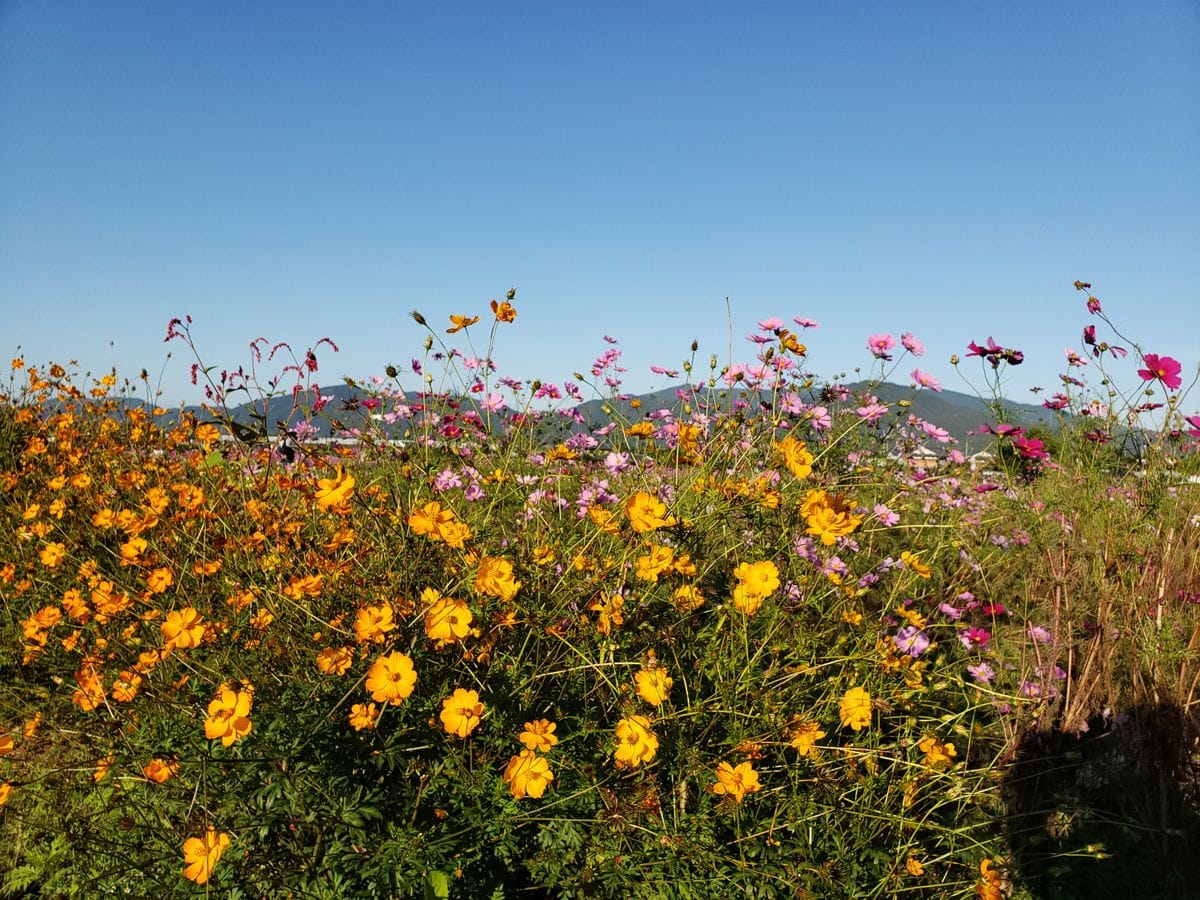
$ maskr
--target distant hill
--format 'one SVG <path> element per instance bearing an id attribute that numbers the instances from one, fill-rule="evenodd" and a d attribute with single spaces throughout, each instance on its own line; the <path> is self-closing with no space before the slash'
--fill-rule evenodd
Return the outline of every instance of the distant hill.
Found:
<path id="1" fill-rule="evenodd" d="M 881 403 L 891 406 L 902 400 L 911 400 L 910 412 L 945 429 L 959 441 L 963 450 L 974 451 L 990 443 L 989 436 L 976 434 L 981 424 L 994 422 L 986 403 L 976 396 L 948 390 L 934 392 L 927 389 L 916 391 L 905 385 L 883 383 L 871 388 Z M 690 393 L 689 385 L 681 384 L 655 391 L 617 399 L 599 398 L 585 401 L 574 406 L 584 424 L 580 425 L 564 417 L 554 416 L 545 430 L 548 439 L 553 431 L 571 432 L 599 427 L 611 421 L 614 413 L 620 421 L 637 422 L 657 410 L 668 409 L 676 416 L 682 415 L 684 402 L 678 392 Z M 362 387 L 343 383 L 320 388 L 321 394 L 330 399 L 320 414 L 311 416 L 309 421 L 316 430 L 312 437 L 329 438 L 338 430 L 362 427 L 372 412 L 362 404 L 372 394 Z M 230 408 L 230 416 L 235 423 L 250 432 L 278 434 L 282 423 L 293 423 L 304 418 L 302 411 L 316 399 L 302 393 L 298 398 L 302 410 L 295 410 L 296 402 L 290 393 L 267 400 L 265 410 L 261 401 L 243 403 Z M 1005 402 L 1006 421 L 1014 424 L 1042 426 L 1056 431 L 1059 423 L 1053 412 L 1035 404 Z M 734 399 L 745 399 L 750 396 L 743 390 L 735 389 L 732 394 L 727 390 L 715 390 L 708 397 L 726 409 Z M 844 385 L 857 395 L 867 387 L 867 381 Z M 198 406 L 189 406 L 184 409 L 202 419 L 211 418 Z M 406 396 L 409 403 L 420 403 L 419 394 L 410 391 Z M 148 405 L 135 400 L 124 400 L 125 405 Z M 470 409 L 472 398 L 466 397 L 463 406 Z M 403 423 L 396 423 L 397 434 L 403 430 Z"/>

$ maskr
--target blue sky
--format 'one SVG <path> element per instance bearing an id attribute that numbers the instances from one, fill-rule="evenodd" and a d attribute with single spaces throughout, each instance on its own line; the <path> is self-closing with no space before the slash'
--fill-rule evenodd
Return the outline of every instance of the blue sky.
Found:
<path id="1" fill-rule="evenodd" d="M 422 333 L 407 315 L 416 308 L 442 328 L 449 313 L 480 313 L 515 285 L 519 319 L 503 331 L 494 356 L 504 374 L 557 381 L 591 365 L 608 333 L 620 339 L 633 390 L 666 385 L 648 366 L 679 364 L 693 338 L 721 359 L 749 360 L 755 319 L 803 315 L 822 322 L 808 337 L 812 369 L 827 377 L 871 363 L 864 344 L 870 333 L 911 331 L 930 348 L 919 367 L 960 389 L 947 357 L 991 336 L 1026 353 L 1026 364 L 1011 371 L 1010 395 L 1027 400 L 1030 385 L 1056 386 L 1065 346 L 1076 346 L 1088 318 L 1072 280 L 1089 279 L 1115 321 L 1150 352 L 1175 356 L 1193 373 L 1200 359 L 1200 5 L 1194 2 L 1096 3 L 355 3 L 89 3 L 7 0 L 0 9 L 0 353 L 21 347 L 29 362 L 74 358 L 90 370 L 150 371 L 166 402 L 194 401 L 185 347 L 162 343 L 169 318 L 189 313 L 205 361 L 226 368 L 249 362 L 248 342 L 259 335 L 301 348 L 329 335 L 343 352 L 321 355 L 323 381 L 370 375 L 419 355 Z M 1116 370 L 1135 379 L 1132 358 Z"/>

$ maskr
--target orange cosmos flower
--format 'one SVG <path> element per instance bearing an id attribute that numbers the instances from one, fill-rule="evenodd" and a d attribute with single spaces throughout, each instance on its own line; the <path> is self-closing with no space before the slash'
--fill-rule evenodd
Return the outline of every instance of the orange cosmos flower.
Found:
<path id="1" fill-rule="evenodd" d="M 742 563 L 734 571 L 734 575 L 738 582 L 733 591 L 733 605 L 740 611 L 749 616 L 757 612 L 764 598 L 776 590 L 780 585 L 779 573 L 774 563 L 768 560 L 756 563 Z"/>
<path id="2" fill-rule="evenodd" d="M 516 595 L 523 582 L 515 581 L 512 564 L 501 558 L 484 556 L 480 561 L 474 581 L 474 588 L 481 593 L 506 601 L 511 601 Z"/>
<path id="3" fill-rule="evenodd" d="M 179 610 L 171 610 L 160 626 L 167 646 L 173 649 L 187 649 L 199 646 L 206 629 L 199 612 L 190 606 Z"/>
<path id="4" fill-rule="evenodd" d="M 397 650 L 386 656 L 382 656 L 368 669 L 366 687 L 373 699 L 379 702 L 399 702 L 412 694 L 417 678 L 411 658 Z"/>
<path id="5" fill-rule="evenodd" d="M 0 756 L 6 755 L 12 752 L 15 746 L 14 738 L 11 735 L 5 734 L 0 736 Z"/>
<path id="6" fill-rule="evenodd" d="M 493 299 L 489 305 L 497 321 L 501 322 L 510 323 L 514 321 L 516 317 L 516 313 L 515 309 L 510 302 L 506 300 L 500 303 Z"/>
<path id="7" fill-rule="evenodd" d="M 801 479 L 805 478 L 811 474 L 814 458 L 804 442 L 797 441 L 792 435 L 788 435 L 783 441 L 774 444 L 775 449 L 779 451 L 783 457 L 786 466 L 795 477 Z"/>
<path id="8" fill-rule="evenodd" d="M 646 716 L 634 715 L 620 720 L 616 728 L 616 739 L 615 756 L 617 768 L 634 768 L 653 759 L 658 749 L 658 739 L 650 729 L 650 721 Z"/>
<path id="9" fill-rule="evenodd" d="M 849 727 L 856 732 L 870 726 L 872 714 L 871 696 L 863 687 L 854 687 L 846 692 L 840 704 L 840 716 L 842 727 Z"/>
<path id="10" fill-rule="evenodd" d="M 448 509 L 443 509 L 440 503 L 436 501 L 431 501 L 419 509 L 414 510 L 409 516 L 407 522 L 414 534 L 428 536 L 432 540 L 441 540 L 441 532 L 444 527 L 454 521 L 454 513 Z"/>
<path id="11" fill-rule="evenodd" d="M 953 764 L 953 759 L 956 755 L 956 750 L 953 743 L 945 743 L 935 736 L 929 735 L 918 742 L 918 749 L 925 754 L 925 765 L 933 769 L 949 768 Z"/>
<path id="12" fill-rule="evenodd" d="M 393 612 L 390 605 L 385 601 L 376 606 L 361 607 L 356 614 L 355 625 L 356 640 L 360 643 L 383 643 L 386 633 L 396 628 L 393 617 Z"/>
<path id="13" fill-rule="evenodd" d="M 151 572 L 147 578 L 147 584 L 150 591 L 156 594 L 166 591 L 173 583 L 174 579 L 172 573 L 167 568 L 157 568 Z"/>
<path id="14" fill-rule="evenodd" d="M 146 778 L 158 784 L 164 783 L 176 775 L 179 765 L 177 761 L 154 758 L 142 770 Z"/>
<path id="15" fill-rule="evenodd" d="M 347 473 L 339 466 L 332 478 L 322 478 L 317 481 L 318 489 L 315 494 L 316 505 L 320 509 L 330 509 L 336 512 L 348 512 L 348 503 L 353 493 L 355 482 L 354 477 Z"/>
<path id="16" fill-rule="evenodd" d="M 515 799 L 520 800 L 527 796 L 540 799 L 554 777 L 547 761 L 532 751 L 527 749 L 512 757 L 503 774 L 503 779 L 510 789 Z"/>
<path id="17" fill-rule="evenodd" d="M 665 518 L 666 506 L 653 495 L 641 490 L 628 500 L 623 507 L 633 529 L 640 533 L 648 532 L 675 524 L 674 517 Z"/>
<path id="18" fill-rule="evenodd" d="M 559 741 L 554 733 L 557 724 L 545 719 L 541 719 L 524 723 L 524 729 L 519 736 L 519 740 L 531 751 L 548 752 Z"/>
<path id="19" fill-rule="evenodd" d="M 440 718 L 444 729 L 449 733 L 465 739 L 479 723 L 485 707 L 479 700 L 478 691 L 457 688 L 451 696 L 443 700 Z"/>
<path id="20" fill-rule="evenodd" d="M 188 838 L 183 845 L 184 866 L 183 873 L 184 877 L 198 884 L 206 884 L 222 854 L 230 846 L 230 839 L 227 833 L 218 832 L 210 826 L 202 838 Z"/>
<path id="21" fill-rule="evenodd" d="M 436 590 L 428 588 L 422 592 L 422 601 L 430 604 L 425 615 L 424 622 L 427 636 L 440 644 L 459 642 L 469 634 L 473 616 L 465 601 L 440 596 Z"/>
<path id="22" fill-rule="evenodd" d="M 252 693 L 247 690 L 235 691 L 231 686 L 223 685 L 208 706 L 208 716 L 204 722 L 206 738 L 210 740 L 220 739 L 223 746 L 227 747 L 250 733 L 252 726 L 249 716 L 252 705 Z"/>
<path id="23" fill-rule="evenodd" d="M 46 567 L 51 568 L 57 567 L 61 563 L 65 556 L 65 547 L 63 543 L 57 542 L 50 542 L 41 551 L 39 555 L 40 560 Z"/>
<path id="24" fill-rule="evenodd" d="M 826 736 L 826 732 L 821 729 L 819 723 L 808 721 L 794 721 L 789 728 L 791 738 L 790 745 L 802 756 L 808 756 L 811 752 L 817 741 Z"/>
<path id="25" fill-rule="evenodd" d="M 674 681 L 666 672 L 666 668 L 659 666 L 644 668 L 635 673 L 636 691 L 639 697 L 655 706 L 660 706 L 667 698 Z"/>
<path id="26" fill-rule="evenodd" d="M 2 807 L 8 803 L 13 790 L 13 785 L 8 782 L 0 783 L 0 807 Z"/>
<path id="27" fill-rule="evenodd" d="M 731 797 L 740 805 L 746 794 L 759 791 L 761 787 L 758 774 L 749 762 L 740 763 L 735 767 L 724 761 L 717 766 L 716 773 L 717 782 L 710 786 L 710 790 L 716 795 L 726 795 Z"/>
<path id="28" fill-rule="evenodd" d="M 379 713 L 375 703 L 360 703 L 352 705 L 349 716 L 349 724 L 357 731 L 374 729 L 377 723 Z"/>
<path id="29" fill-rule="evenodd" d="M 349 669 L 353 662 L 353 650 L 349 647 L 327 647 L 319 651 L 316 657 L 316 663 L 320 673 L 343 676 Z"/>
<path id="30" fill-rule="evenodd" d="M 480 318 L 479 316 L 469 317 L 464 315 L 450 314 L 449 318 L 453 326 L 446 329 L 446 333 L 453 334 L 478 322 Z"/>

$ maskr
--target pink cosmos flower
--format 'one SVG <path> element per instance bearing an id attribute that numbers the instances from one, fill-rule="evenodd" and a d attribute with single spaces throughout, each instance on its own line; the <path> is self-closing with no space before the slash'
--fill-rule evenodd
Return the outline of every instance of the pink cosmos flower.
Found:
<path id="1" fill-rule="evenodd" d="M 922 372 L 915 368 L 910 374 L 910 376 L 915 384 L 921 387 L 929 388 L 935 392 L 941 392 L 942 388 L 939 381 L 933 376 L 927 373 Z"/>
<path id="2" fill-rule="evenodd" d="M 777 317 L 770 317 L 766 319 L 757 321 L 758 328 L 765 332 L 773 332 L 783 327 L 785 323 L 783 320 Z"/>
<path id="3" fill-rule="evenodd" d="M 1099 300 L 1095 296 L 1089 295 L 1087 301 L 1087 309 L 1089 313 L 1094 315 L 1101 312 L 1101 305 Z"/>
<path id="4" fill-rule="evenodd" d="M 1185 418 L 1185 420 L 1191 427 L 1188 432 L 1190 436 L 1200 438 L 1200 415 L 1190 416 Z"/>
<path id="5" fill-rule="evenodd" d="M 797 325 L 803 328 L 812 328 L 814 329 L 819 327 L 819 323 L 817 321 L 803 317 L 794 317 L 793 320 Z"/>
<path id="6" fill-rule="evenodd" d="M 875 357 L 889 362 L 893 358 L 888 351 L 894 348 L 896 344 L 896 340 L 894 336 L 889 333 L 872 334 L 867 340 L 867 348 Z"/>
<path id="7" fill-rule="evenodd" d="M 925 354 L 926 350 L 925 346 L 910 333 L 905 333 L 901 335 L 901 342 L 903 347 L 915 356 L 921 356 Z"/>
<path id="8" fill-rule="evenodd" d="M 1137 374 L 1145 381 L 1160 380 L 1168 390 L 1176 390 L 1181 386 L 1182 382 L 1180 375 L 1182 368 L 1180 363 L 1171 357 L 1161 357 L 1156 354 L 1145 354 L 1143 359 L 1147 368 L 1138 370 Z"/>

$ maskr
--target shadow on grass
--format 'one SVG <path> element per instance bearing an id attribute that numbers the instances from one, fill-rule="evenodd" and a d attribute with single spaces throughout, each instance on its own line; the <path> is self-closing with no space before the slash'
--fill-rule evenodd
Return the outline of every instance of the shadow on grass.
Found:
<path id="1" fill-rule="evenodd" d="M 1196 743 L 1200 723 L 1175 705 L 1141 706 L 1110 721 L 1098 715 L 1088 721 L 1089 731 L 1079 736 L 1053 731 L 1031 731 L 1020 742 L 1004 788 L 1014 880 L 1034 897 L 1055 900 L 1116 897 L 1137 900 L 1200 897 L 1200 782 Z"/>

